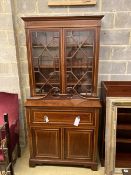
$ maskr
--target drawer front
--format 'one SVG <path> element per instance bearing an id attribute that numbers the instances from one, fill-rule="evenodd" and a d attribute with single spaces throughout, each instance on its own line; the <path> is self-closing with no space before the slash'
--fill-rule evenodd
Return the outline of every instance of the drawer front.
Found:
<path id="1" fill-rule="evenodd" d="M 30 118 L 30 121 L 33 123 L 45 123 L 54 124 L 52 123 L 59 124 L 69 124 L 74 125 L 74 123 L 79 125 L 91 125 L 89 126 L 95 125 L 96 121 L 94 120 L 96 120 L 95 113 L 93 112 L 67 112 L 69 111 L 63 112 L 57 112 L 51 111 L 53 112 L 46 111 L 48 112 L 41 110 L 32 110 Z"/>

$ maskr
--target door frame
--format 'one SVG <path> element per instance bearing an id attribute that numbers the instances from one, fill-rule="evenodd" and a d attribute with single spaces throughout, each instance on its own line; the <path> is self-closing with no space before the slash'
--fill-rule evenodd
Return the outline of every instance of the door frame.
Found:
<path id="1" fill-rule="evenodd" d="M 106 120 L 105 137 L 105 175 L 114 175 L 115 171 L 115 167 L 116 149 L 116 136 L 117 118 L 117 108 L 131 108 L 131 97 L 107 97 L 106 100 Z"/>

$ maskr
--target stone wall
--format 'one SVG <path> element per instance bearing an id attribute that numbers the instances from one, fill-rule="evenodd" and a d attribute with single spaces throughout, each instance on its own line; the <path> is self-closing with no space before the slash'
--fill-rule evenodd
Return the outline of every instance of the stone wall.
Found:
<path id="1" fill-rule="evenodd" d="M 1 0 L 0 3 L 0 91 L 16 92 L 20 94 L 19 82 L 18 69 L 18 64 L 16 56 L 16 48 L 15 44 L 13 27 L 12 16 L 11 6 L 10 1 Z"/>
<path id="2" fill-rule="evenodd" d="M 131 80 L 131 16 L 131 0 L 97 0 L 97 5 L 90 7 L 85 6 L 69 7 L 47 7 L 48 0 L 9 0 L 1 0 L 0 3 L 0 67 L 0 83 L 3 86 L 0 86 L 0 90 L 8 91 L 12 91 L 19 92 L 19 89 L 21 89 L 21 96 L 24 98 L 20 101 L 24 102 L 26 98 L 30 96 L 29 83 L 28 68 L 26 48 L 25 34 L 24 23 L 20 17 L 27 16 L 49 16 L 90 15 L 105 15 L 102 21 L 101 34 L 100 51 L 99 72 L 99 76 L 98 87 L 100 87 L 101 80 Z M 16 33 L 13 36 L 13 30 Z M 23 125 L 24 123 L 24 117 L 23 119 Z M 14 27 L 11 25 L 14 24 Z"/>
<path id="3" fill-rule="evenodd" d="M 17 56 L 17 47 L 15 39 L 15 35 L 13 22 L 12 13 L 11 3 L 10 0 L 1 0 L 0 3 L 0 90 L 1 92 L 5 92 L 18 93 L 19 97 L 20 110 L 19 114 L 20 122 L 20 138 L 21 145 L 25 145 L 25 122 L 23 119 L 23 107 L 22 103 L 23 103 L 21 91 L 20 80 L 19 63 L 19 59 Z"/>

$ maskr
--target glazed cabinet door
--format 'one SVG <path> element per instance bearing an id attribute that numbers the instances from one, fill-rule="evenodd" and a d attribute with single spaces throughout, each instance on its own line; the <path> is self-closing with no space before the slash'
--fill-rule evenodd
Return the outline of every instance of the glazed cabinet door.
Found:
<path id="1" fill-rule="evenodd" d="M 59 29 L 53 29 L 47 28 L 49 29 L 38 30 L 34 30 L 30 31 L 30 35 L 31 41 L 30 45 L 29 45 L 31 52 L 29 52 L 30 56 L 30 67 L 29 69 L 31 73 L 32 71 L 32 76 L 30 77 L 31 89 L 31 93 L 32 91 L 33 95 L 46 95 L 56 87 L 60 89 L 60 62 L 61 58 L 60 41 L 60 37 L 61 33 Z"/>
<path id="2" fill-rule="evenodd" d="M 64 142 L 65 148 L 65 159 L 72 160 L 81 161 L 79 160 L 88 161 L 92 160 L 93 156 L 94 142 L 94 130 L 92 129 L 80 129 L 69 128 L 65 129 L 65 138 Z"/>
<path id="3" fill-rule="evenodd" d="M 97 95 L 98 64 L 99 54 L 100 32 L 101 20 L 104 16 L 96 16 L 78 16 L 44 17 L 22 17 L 25 23 L 26 35 L 28 58 L 28 67 L 30 79 L 30 86 L 31 96 L 40 96 L 47 97 L 48 94 L 53 98 L 54 96 L 61 97 L 75 96 L 88 97 L 96 97 Z"/>
<path id="4" fill-rule="evenodd" d="M 80 95 L 81 96 L 92 96 L 96 95 L 96 82 L 97 66 L 98 62 L 96 56 L 96 41 L 97 39 L 96 34 L 96 30 L 92 28 L 87 28 L 83 29 L 77 28 L 73 28 L 71 29 L 66 29 L 64 30 L 65 44 L 65 53 L 66 73 L 66 89 L 67 93 L 71 93 L 75 92 L 75 93 Z"/>
<path id="5" fill-rule="evenodd" d="M 31 157 L 31 158 L 40 159 L 46 159 L 44 160 L 53 159 L 60 159 L 61 157 L 61 132 L 60 128 L 50 128 L 36 127 L 32 127 L 31 131 L 32 139 L 31 138 L 33 152 L 31 153 L 33 153 Z"/>
<path id="6" fill-rule="evenodd" d="M 32 95 L 43 95 L 45 96 L 49 94 L 55 95 L 55 96 L 63 94 L 70 95 L 77 94 L 81 96 L 87 97 L 96 95 L 97 77 L 98 71 L 97 66 L 98 68 L 98 60 L 96 56 L 98 53 L 97 44 L 98 36 L 95 34 L 97 33 L 95 28 L 83 28 L 85 29 L 79 28 L 66 29 L 58 28 L 55 29 L 51 28 L 46 28 L 48 29 L 36 30 L 31 30 L 29 40 L 30 38 L 30 44 L 28 49 L 30 50 L 29 55 L 29 62 L 32 64 L 29 64 L 29 69 L 32 75 L 30 78 L 31 89 Z"/>

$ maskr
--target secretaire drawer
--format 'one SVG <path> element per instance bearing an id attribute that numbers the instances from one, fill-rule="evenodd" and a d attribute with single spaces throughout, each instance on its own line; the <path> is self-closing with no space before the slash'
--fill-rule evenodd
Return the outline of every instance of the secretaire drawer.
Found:
<path id="1" fill-rule="evenodd" d="M 63 124 L 74 124 L 75 121 L 76 125 L 78 121 L 78 125 L 82 124 L 91 125 L 95 125 L 96 122 L 94 121 L 96 120 L 95 117 L 95 113 L 93 112 L 87 112 L 89 113 L 83 112 L 67 112 L 69 111 L 63 112 L 49 112 L 37 110 L 32 110 L 30 118 L 30 121 L 33 123 L 48 123 L 52 124 L 50 123 Z"/>

